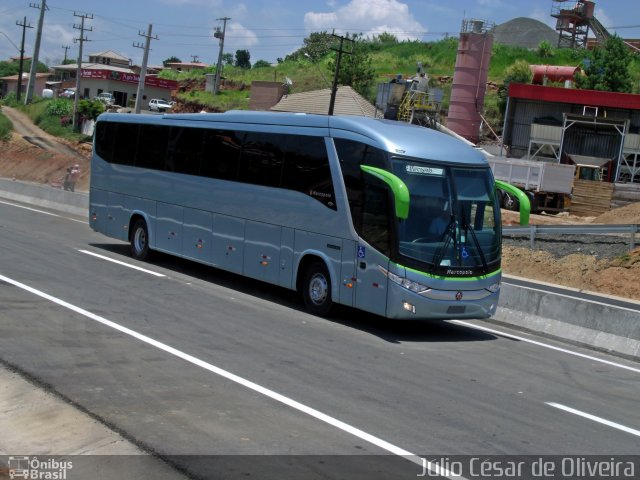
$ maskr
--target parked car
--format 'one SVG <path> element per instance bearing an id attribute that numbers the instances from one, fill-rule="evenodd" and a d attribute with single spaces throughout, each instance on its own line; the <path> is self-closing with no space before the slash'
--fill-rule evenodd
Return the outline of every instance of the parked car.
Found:
<path id="1" fill-rule="evenodd" d="M 115 98 L 112 93 L 107 92 L 103 92 L 98 95 L 95 99 L 101 101 L 107 105 L 111 105 L 115 103 Z"/>
<path id="2" fill-rule="evenodd" d="M 173 105 L 167 101 L 162 99 L 152 99 L 149 103 L 149 110 L 153 111 L 164 112 L 171 109 Z"/>
<path id="3" fill-rule="evenodd" d="M 75 96 L 75 89 L 71 88 L 66 88 L 68 89 L 64 89 L 64 91 L 59 94 L 59 97 L 73 99 Z"/>

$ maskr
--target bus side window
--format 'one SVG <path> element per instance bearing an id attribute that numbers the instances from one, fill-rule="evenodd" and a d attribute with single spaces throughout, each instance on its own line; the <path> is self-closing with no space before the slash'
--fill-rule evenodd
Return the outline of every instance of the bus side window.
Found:
<path id="1" fill-rule="evenodd" d="M 216 178 L 224 180 L 236 181 L 237 177 L 243 138 L 244 134 L 237 132 L 217 130 L 205 130 L 204 135 L 203 153 L 200 171 L 200 175 L 207 177 Z"/>
<path id="2" fill-rule="evenodd" d="M 380 179 L 369 176 L 365 177 L 364 190 L 364 200 L 362 210 L 361 235 L 364 239 L 381 252 L 388 256 L 390 256 L 389 214 L 390 210 L 389 191 L 386 185 Z"/>
<path id="3" fill-rule="evenodd" d="M 96 137 L 95 141 L 96 149 L 96 154 L 105 161 L 111 163 L 113 160 L 113 152 L 115 144 L 115 138 L 118 124 L 116 123 L 103 121 L 97 123 L 96 130 Z"/>
<path id="4" fill-rule="evenodd" d="M 158 170 L 163 170 L 165 162 L 165 156 L 167 151 L 169 132 L 169 127 L 156 125 L 142 125 L 140 131 L 137 156 L 135 166 L 142 168 L 146 168 Z"/>
<path id="5" fill-rule="evenodd" d="M 113 146 L 113 152 L 112 163 L 127 165 L 134 165 L 137 148 L 139 125 L 131 123 L 118 123 L 116 131 L 115 140 Z"/>
<path id="6" fill-rule="evenodd" d="M 286 149 L 284 167 L 281 184 L 282 188 L 301 192 L 319 201 L 329 208 L 337 211 L 334 188 L 324 138 L 307 136 L 289 136 Z"/>
<path id="7" fill-rule="evenodd" d="M 198 128 L 176 127 L 171 127 L 165 166 L 165 170 L 180 173 L 195 175 L 199 174 L 203 145 L 203 130 Z"/>
<path id="8" fill-rule="evenodd" d="M 279 187 L 281 179 L 283 163 L 283 158 L 287 137 L 284 135 L 268 133 L 248 132 L 245 138 L 240 162 L 239 181 L 254 184 L 275 187 Z"/>

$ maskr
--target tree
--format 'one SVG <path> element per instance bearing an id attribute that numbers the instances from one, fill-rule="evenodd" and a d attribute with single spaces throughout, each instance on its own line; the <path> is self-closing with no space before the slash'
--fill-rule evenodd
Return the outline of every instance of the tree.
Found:
<path id="1" fill-rule="evenodd" d="M 497 93 L 498 99 L 498 104 L 502 113 L 504 114 L 506 108 L 506 104 L 508 96 L 508 92 L 510 83 L 523 83 L 527 84 L 532 82 L 533 74 L 529 66 L 529 63 L 524 60 L 518 60 L 505 70 L 505 75 L 503 83 L 499 88 Z"/>
<path id="2" fill-rule="evenodd" d="M 628 48 L 620 37 L 615 35 L 607 39 L 604 45 L 595 49 L 589 53 L 588 59 L 584 64 L 584 75 L 579 74 L 576 79 L 576 84 L 577 88 L 626 93 L 631 93 L 633 85 L 632 77 L 630 72 L 631 54 Z"/>
<path id="3" fill-rule="evenodd" d="M 392 34 L 385 31 L 385 32 L 381 33 L 380 35 L 374 36 L 373 41 L 374 43 L 387 44 L 393 44 L 398 43 L 398 40 L 396 36 Z"/>
<path id="4" fill-rule="evenodd" d="M 258 68 L 269 67 L 271 66 L 270 62 L 269 62 L 265 60 L 258 60 L 253 66 L 252 68 Z"/>
<path id="5" fill-rule="evenodd" d="M 371 57 L 366 53 L 365 42 L 360 34 L 357 34 L 352 37 L 353 43 L 351 53 L 343 53 L 341 59 L 340 69 L 338 73 L 338 83 L 342 85 L 347 85 L 351 87 L 363 96 L 368 97 L 374 82 L 375 77 Z M 335 73 L 336 58 L 328 63 L 328 67 L 332 75 Z M 348 51 L 350 42 L 343 42 L 343 48 Z"/>
<path id="6" fill-rule="evenodd" d="M 554 52 L 553 53 L 553 48 L 551 44 L 548 40 L 544 40 L 539 43 L 539 44 L 537 48 L 537 52 L 539 57 L 544 58 L 549 58 L 553 56 Z"/>
<path id="7" fill-rule="evenodd" d="M 222 57 L 223 63 L 225 65 L 233 65 L 234 63 L 234 57 L 232 53 L 224 53 Z"/>
<path id="8" fill-rule="evenodd" d="M 312 32 L 309 37 L 305 38 L 303 41 L 304 45 L 301 51 L 302 55 L 307 55 L 314 61 L 316 61 L 328 54 L 330 51 L 334 40 L 333 36 L 325 31 L 320 32 Z"/>
<path id="9" fill-rule="evenodd" d="M 240 68 L 247 69 L 251 69 L 250 56 L 250 52 L 247 50 L 237 50 L 235 54 L 235 66 Z"/>
<path id="10" fill-rule="evenodd" d="M 182 62 L 179 58 L 175 56 L 172 56 L 163 61 L 163 66 L 166 68 L 169 63 L 182 63 Z"/>

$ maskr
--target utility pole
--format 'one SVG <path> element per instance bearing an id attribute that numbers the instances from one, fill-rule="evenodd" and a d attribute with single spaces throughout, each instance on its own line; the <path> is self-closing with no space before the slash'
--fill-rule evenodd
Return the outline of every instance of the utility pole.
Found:
<path id="1" fill-rule="evenodd" d="M 93 19 L 93 14 L 79 14 L 74 11 L 74 16 L 81 18 L 81 23 L 78 27 L 75 23 L 72 28 L 80 30 L 80 34 L 79 38 L 74 38 L 74 43 L 79 43 L 79 49 L 76 74 L 76 89 L 74 97 L 74 105 L 72 123 L 72 127 L 74 131 L 79 128 L 77 116 L 78 103 L 80 94 L 81 81 L 83 46 L 84 42 L 89 41 L 84 34 L 85 30 L 92 31 L 92 27 L 86 28 L 85 25 L 85 19 Z"/>
<path id="2" fill-rule="evenodd" d="M 28 82 L 27 91 L 25 97 L 25 106 L 32 101 L 35 85 L 38 60 L 44 20 L 45 11 L 49 8 L 46 5 L 46 0 L 42 0 L 41 5 L 30 3 L 31 8 L 40 8 L 40 13 L 36 35 L 36 39 L 34 49 Z"/>
<path id="3" fill-rule="evenodd" d="M 17 25 L 22 27 L 22 35 L 20 51 L 19 70 L 17 90 L 17 101 L 19 102 L 21 97 L 22 85 L 23 70 L 24 60 L 24 48 L 26 28 L 33 28 L 32 26 L 27 24 L 26 16 L 25 16 L 22 23 L 16 22 L 16 26 Z"/>
<path id="4" fill-rule="evenodd" d="M 66 64 L 67 58 L 68 58 L 67 55 L 68 50 L 72 47 L 69 46 L 62 46 L 61 49 L 62 47 L 65 51 L 64 59 L 63 64 Z"/>
<path id="5" fill-rule="evenodd" d="M 214 37 L 220 39 L 220 46 L 218 60 L 216 68 L 216 74 L 214 90 L 214 95 L 218 94 L 222 69 L 222 62 L 224 43 L 225 36 L 226 30 L 226 22 L 232 18 L 227 17 L 216 19 L 219 21 L 223 21 L 223 28 L 221 32 L 219 26 L 214 33 Z"/>
<path id="6" fill-rule="evenodd" d="M 191 55 L 192 59 L 192 63 L 199 63 L 198 61 L 199 57 L 198 55 Z"/>
<path id="7" fill-rule="evenodd" d="M 335 37 L 340 39 L 340 45 L 339 49 L 331 48 L 338 53 L 336 60 L 336 64 L 335 69 L 331 95 L 330 100 L 328 115 L 332 116 L 334 112 L 335 101 L 337 93 L 338 85 L 338 78 L 339 72 L 342 53 L 352 54 L 354 51 L 347 51 L 343 50 L 343 45 L 344 39 L 353 43 L 353 41 L 347 37 L 338 36 L 334 34 L 331 34 Z"/>
<path id="8" fill-rule="evenodd" d="M 144 48 L 143 59 L 136 95 L 135 110 L 136 115 L 140 113 L 144 94 L 144 87 L 147 68 L 148 58 L 150 47 L 150 43 L 152 39 L 158 40 L 157 35 L 152 37 L 152 24 L 149 24 L 147 33 L 139 32 L 138 35 L 146 38 L 144 47 L 139 43 L 134 43 L 133 46 L 137 48 Z"/>

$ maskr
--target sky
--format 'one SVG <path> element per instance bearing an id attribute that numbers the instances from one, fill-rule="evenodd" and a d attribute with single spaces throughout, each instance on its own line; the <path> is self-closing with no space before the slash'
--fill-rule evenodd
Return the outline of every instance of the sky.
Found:
<path id="1" fill-rule="evenodd" d="M 537 19 L 555 28 L 555 19 L 550 17 L 553 0 L 235 0 L 48 0 L 39 59 L 47 65 L 58 65 L 66 57 L 77 60 L 79 44 L 73 41 L 79 38 L 81 15 L 87 15 L 84 47 L 83 61 L 87 61 L 89 54 L 112 50 L 131 59 L 134 64 L 142 64 L 143 49 L 135 46 L 144 44 L 146 31 L 152 24 L 152 37 L 149 65 L 159 65 L 167 58 L 174 56 L 185 62 L 197 61 L 214 65 L 218 59 L 219 42 L 213 35 L 215 28 L 223 26 L 222 18 L 227 17 L 224 52 L 233 54 L 239 49 L 249 50 L 251 62 L 265 60 L 272 63 L 301 47 L 304 38 L 314 31 L 334 32 L 338 35 L 361 33 L 370 37 L 385 32 L 391 33 L 401 40 L 433 41 L 458 34 L 463 19 L 480 19 L 499 24 L 521 16 Z M 26 29 L 25 56 L 33 56 L 39 10 L 29 5 L 39 4 L 37 0 L 0 0 L 0 61 L 19 55 L 22 29 L 16 22 L 23 23 L 24 16 L 33 29 Z M 596 16 L 602 24 L 621 37 L 640 39 L 640 7 L 637 0 L 596 0 Z"/>

